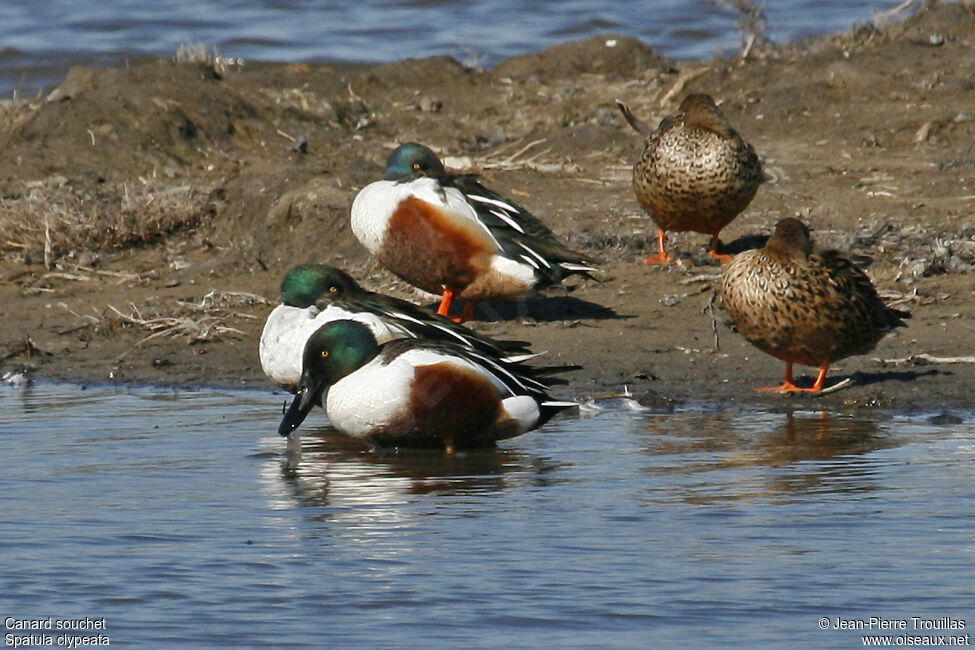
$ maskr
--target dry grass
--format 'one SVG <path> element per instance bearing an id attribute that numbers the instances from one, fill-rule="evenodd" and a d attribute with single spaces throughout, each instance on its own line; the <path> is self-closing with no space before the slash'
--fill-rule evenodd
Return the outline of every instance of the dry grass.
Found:
<path id="1" fill-rule="evenodd" d="M 0 100 L 0 132 L 13 132 L 31 119 L 43 105 L 43 101 L 40 95 L 28 99 L 8 99 Z"/>
<path id="2" fill-rule="evenodd" d="M 114 321 L 148 330 L 150 334 L 140 341 L 140 344 L 151 339 L 162 336 L 178 337 L 183 336 L 191 343 L 215 340 L 225 334 L 242 335 L 241 330 L 225 325 L 221 316 L 208 314 L 190 316 L 186 315 L 164 315 L 149 313 L 145 314 L 134 304 L 130 304 L 130 311 L 128 315 L 112 305 L 108 307 L 115 315 Z"/>
<path id="3" fill-rule="evenodd" d="M 765 6 L 765 2 L 756 2 L 752 0 L 705 0 L 709 3 L 735 12 L 738 16 L 737 25 L 742 37 L 742 44 L 740 54 L 741 59 L 747 59 L 756 46 L 767 46 L 771 44 L 765 34 L 767 25 L 767 18 Z"/>
<path id="4" fill-rule="evenodd" d="M 108 312 L 99 319 L 99 325 L 114 329 L 121 327 L 135 327 L 150 332 L 121 357 L 138 348 L 144 343 L 155 338 L 164 337 L 184 338 L 189 345 L 200 342 L 242 337 L 244 333 L 228 323 L 241 319 L 259 319 L 257 315 L 239 311 L 243 307 L 270 304 L 269 300 L 259 295 L 247 292 L 225 292 L 212 290 L 199 301 L 176 301 L 162 309 L 158 306 L 146 305 L 140 306 L 130 303 L 127 312 L 108 304 Z"/>
<path id="5" fill-rule="evenodd" d="M 34 254 L 43 250 L 45 262 L 50 268 L 53 261 L 73 251 L 93 250 L 101 251 L 148 243 L 177 230 L 194 227 L 200 220 L 208 207 L 207 193 L 188 185 L 166 186 L 153 182 L 129 184 L 102 184 L 93 189 L 75 188 L 62 177 L 55 177 L 26 188 L 27 192 L 17 197 L 0 200 L 0 248 Z"/>
<path id="6" fill-rule="evenodd" d="M 221 56 L 217 47 L 213 46 L 212 51 L 208 52 L 204 43 L 188 41 L 181 44 L 177 50 L 174 59 L 176 63 L 183 64 L 199 65 L 210 70 L 215 74 L 221 76 L 225 74 L 232 65 L 242 66 L 244 63 L 242 59 L 236 59 L 231 57 Z"/>
<path id="7" fill-rule="evenodd" d="M 574 173 L 582 170 L 579 166 L 571 162 L 563 160 L 543 160 L 542 158 L 552 152 L 552 147 L 536 148 L 545 143 L 547 139 L 543 138 L 535 140 L 523 145 L 512 153 L 509 151 L 516 146 L 521 145 L 523 138 L 497 148 L 488 156 L 479 157 L 475 160 L 465 159 L 452 159 L 453 164 L 448 166 L 470 167 L 476 164 L 477 168 L 485 170 L 529 170 L 546 173 Z"/>
<path id="8" fill-rule="evenodd" d="M 208 53 L 206 46 L 202 43 L 198 42 L 187 41 L 180 45 L 175 55 L 175 62 L 180 63 L 211 65 L 219 54 L 215 46 L 212 55 Z"/>

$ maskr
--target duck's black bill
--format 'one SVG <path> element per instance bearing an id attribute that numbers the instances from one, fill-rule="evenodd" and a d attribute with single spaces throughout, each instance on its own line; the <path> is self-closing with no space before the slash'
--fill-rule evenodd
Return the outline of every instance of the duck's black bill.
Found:
<path id="1" fill-rule="evenodd" d="M 285 413 L 278 430 L 279 434 L 283 436 L 287 436 L 301 425 L 316 402 L 315 396 L 316 392 L 310 389 L 306 386 L 301 386 L 298 390 L 290 406 Z"/>

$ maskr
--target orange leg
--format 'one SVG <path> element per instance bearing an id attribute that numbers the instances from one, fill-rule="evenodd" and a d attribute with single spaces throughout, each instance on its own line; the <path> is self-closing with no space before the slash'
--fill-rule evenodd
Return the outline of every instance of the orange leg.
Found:
<path id="1" fill-rule="evenodd" d="M 449 314 L 454 296 L 454 291 L 446 287 L 443 291 L 442 299 L 436 314 L 450 318 L 456 323 L 460 323 L 473 318 L 475 303 L 472 301 L 467 301 L 462 312 L 462 315 L 458 317 L 451 317 Z"/>
<path id="2" fill-rule="evenodd" d="M 449 316 L 449 312 L 454 294 L 453 290 L 448 288 L 443 289 L 442 299 L 436 313 L 442 316 Z"/>
<path id="3" fill-rule="evenodd" d="M 767 386 L 756 389 L 761 392 L 781 392 L 783 393 L 801 390 L 794 382 L 793 375 L 793 363 L 786 361 L 786 369 L 784 382 L 778 386 Z"/>
<path id="4" fill-rule="evenodd" d="M 821 391 L 824 387 L 825 379 L 830 366 L 829 362 L 824 362 L 821 366 L 816 379 L 812 387 L 808 391 L 815 392 Z"/>
<path id="5" fill-rule="evenodd" d="M 658 232 L 657 236 L 658 240 L 658 247 L 659 251 L 658 255 L 647 258 L 645 263 L 649 265 L 660 264 L 664 264 L 672 262 L 673 258 L 669 256 L 666 250 L 666 231 L 662 229 L 658 228 Z"/>
<path id="6" fill-rule="evenodd" d="M 473 319 L 476 302 L 468 300 L 465 305 L 460 318 L 455 322 L 461 323 Z"/>
<path id="7" fill-rule="evenodd" d="M 732 258 L 732 256 L 727 254 L 718 253 L 717 250 L 719 242 L 719 237 L 717 233 L 715 233 L 712 238 L 710 246 L 708 250 L 708 255 L 718 260 L 722 263 L 728 263 Z"/>
<path id="8" fill-rule="evenodd" d="M 808 388 L 802 388 L 796 385 L 793 378 L 793 362 L 786 362 L 786 371 L 784 383 L 778 386 L 760 387 L 757 391 L 786 393 L 801 392 L 818 392 L 822 390 L 824 386 L 826 375 L 830 366 L 829 362 L 824 362 L 821 366 L 816 379 L 812 387 Z"/>

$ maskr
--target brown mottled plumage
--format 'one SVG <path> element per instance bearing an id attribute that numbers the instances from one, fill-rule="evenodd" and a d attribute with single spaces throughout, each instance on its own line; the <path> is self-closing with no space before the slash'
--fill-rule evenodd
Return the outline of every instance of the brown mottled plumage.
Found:
<path id="1" fill-rule="evenodd" d="M 845 357 L 870 352 L 885 334 L 905 324 L 902 319 L 910 318 L 910 313 L 888 307 L 880 298 L 868 277 L 839 252 L 833 250 L 814 252 L 808 228 L 797 219 L 789 218 L 780 221 L 764 248 L 740 253 L 726 267 L 721 287 L 723 302 L 743 337 L 761 350 L 787 363 L 785 381 L 781 386 L 760 389 L 784 392 L 821 390 L 830 364 Z M 810 389 L 801 389 L 795 385 L 792 374 L 793 363 L 820 367 L 817 379 Z"/>
<path id="2" fill-rule="evenodd" d="M 648 265 L 673 261 L 666 251 L 666 231 L 691 231 L 713 235 L 708 254 L 723 261 L 731 260 L 730 256 L 717 253 L 719 231 L 745 209 L 755 195 L 763 176 L 761 163 L 753 149 L 730 125 L 708 94 L 691 94 L 683 100 L 676 112 L 663 119 L 657 129 L 651 132 L 643 122 L 635 118 L 626 106 L 618 102 L 620 109 L 633 128 L 647 136 L 642 155 L 633 167 L 633 186 L 637 199 L 658 227 L 658 255 L 647 259 Z"/>

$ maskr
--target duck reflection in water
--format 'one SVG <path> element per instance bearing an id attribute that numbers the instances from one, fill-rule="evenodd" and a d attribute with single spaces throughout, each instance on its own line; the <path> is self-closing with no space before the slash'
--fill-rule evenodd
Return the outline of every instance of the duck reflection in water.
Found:
<path id="1" fill-rule="evenodd" d="M 888 432 L 873 419 L 820 412 L 790 410 L 784 413 L 750 414 L 718 413 L 654 419 L 648 428 L 652 435 L 643 445 L 643 452 L 654 457 L 654 463 L 644 470 L 649 473 L 702 475 L 703 480 L 688 485 L 692 493 L 685 496 L 690 500 L 718 501 L 726 499 L 761 499 L 784 493 L 860 492 L 875 489 L 873 479 L 878 461 L 870 452 L 899 446 L 903 442 Z M 749 468 L 766 469 L 757 473 L 749 472 Z"/>
<path id="2" fill-rule="evenodd" d="M 276 467 L 274 473 L 281 484 L 274 492 L 304 505 L 321 506 L 353 501 L 376 503 L 399 501 L 410 495 L 457 495 L 499 492 L 515 486 L 548 484 L 548 478 L 559 465 L 552 459 L 515 449 L 485 448 L 459 451 L 451 456 L 436 450 L 416 449 L 374 448 L 363 442 L 327 429 L 301 437 L 301 453 L 300 464 L 279 457 L 268 462 Z"/>

